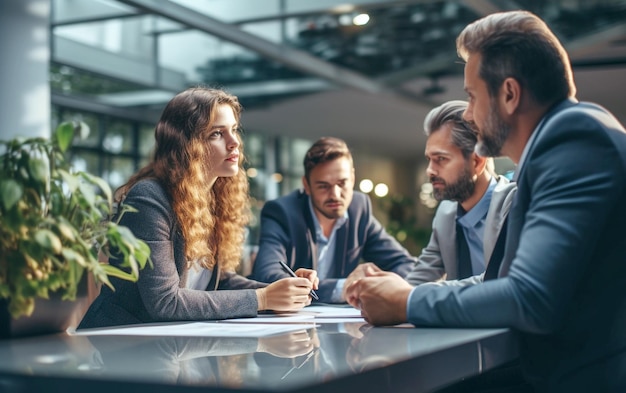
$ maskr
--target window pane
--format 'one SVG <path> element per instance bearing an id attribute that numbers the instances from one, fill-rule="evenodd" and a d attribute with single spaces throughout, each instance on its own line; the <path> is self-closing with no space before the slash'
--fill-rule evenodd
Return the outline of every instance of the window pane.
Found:
<path id="1" fill-rule="evenodd" d="M 102 144 L 103 150 L 116 154 L 123 153 L 129 153 L 133 151 L 133 134 L 132 123 L 127 121 L 110 119 L 107 123 L 105 132 Z"/>
<path id="2" fill-rule="evenodd" d="M 132 159 L 128 158 L 113 156 L 111 156 L 106 159 L 106 167 L 102 177 L 106 180 L 113 189 L 115 189 L 125 183 L 135 171 L 134 163 Z"/>
<path id="3" fill-rule="evenodd" d="M 94 175 L 98 176 L 102 175 L 99 172 L 99 156 L 97 153 L 89 151 L 77 149 L 73 149 L 72 154 L 71 163 L 74 170 L 87 172 Z"/>
<path id="4" fill-rule="evenodd" d="M 244 150 L 250 167 L 264 167 L 265 165 L 264 154 L 265 156 L 265 144 L 267 143 L 267 139 L 265 136 L 257 134 L 248 134 L 244 136 Z"/>
<path id="5" fill-rule="evenodd" d="M 139 153 L 141 157 L 150 157 L 154 147 L 155 142 L 154 133 L 154 125 L 142 124 L 141 123 L 139 133 Z"/>

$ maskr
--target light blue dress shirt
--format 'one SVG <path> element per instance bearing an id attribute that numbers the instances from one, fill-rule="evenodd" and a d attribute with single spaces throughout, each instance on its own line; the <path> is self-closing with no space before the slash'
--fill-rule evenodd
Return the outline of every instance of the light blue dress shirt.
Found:
<path id="1" fill-rule="evenodd" d="M 457 216 L 457 222 L 463 229 L 466 241 L 469 249 L 473 275 L 481 274 L 485 271 L 486 263 L 484 255 L 483 242 L 483 238 L 485 227 L 485 222 L 491 201 L 493 190 L 495 189 L 497 182 L 493 176 L 485 193 L 476 205 L 467 212 L 461 216 Z"/>
<path id="2" fill-rule="evenodd" d="M 309 207 L 312 215 L 316 233 L 317 255 L 317 274 L 319 279 L 322 280 L 329 277 L 332 271 L 335 251 L 336 237 L 336 231 L 345 224 L 348 219 L 348 214 L 346 210 L 344 216 L 337 219 L 328 238 L 324 236 L 322 229 L 314 210 L 311 199 L 309 197 Z M 331 300 L 334 302 L 341 302 L 344 283 L 345 283 L 345 279 L 339 279 L 335 288 L 331 296 Z"/>

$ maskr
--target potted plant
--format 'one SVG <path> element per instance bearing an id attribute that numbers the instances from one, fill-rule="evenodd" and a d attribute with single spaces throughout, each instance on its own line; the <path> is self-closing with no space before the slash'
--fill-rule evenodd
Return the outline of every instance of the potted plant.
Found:
<path id="1" fill-rule="evenodd" d="M 33 314 L 36 299 L 48 299 L 51 294 L 60 295 L 61 299 L 71 301 L 75 299 L 79 284 L 84 281 L 85 271 L 98 283 L 112 287 L 108 277 L 113 276 L 129 280 L 137 280 L 139 272 L 149 260 L 149 248 L 144 242 L 136 238 L 128 228 L 118 225 L 118 221 L 109 221 L 113 206 L 111 189 L 103 179 L 82 171 L 73 171 L 65 156 L 77 131 L 84 135 L 88 128 L 84 123 L 72 123 L 67 122 L 59 125 L 51 138 L 18 138 L 8 141 L 0 141 L 0 301 L 6 307 L 5 314 L 13 320 Z M 109 247 L 116 249 L 123 260 L 120 269 L 99 260 L 98 254 L 109 256 Z M 119 213 L 124 214 L 130 211 L 127 207 Z"/>

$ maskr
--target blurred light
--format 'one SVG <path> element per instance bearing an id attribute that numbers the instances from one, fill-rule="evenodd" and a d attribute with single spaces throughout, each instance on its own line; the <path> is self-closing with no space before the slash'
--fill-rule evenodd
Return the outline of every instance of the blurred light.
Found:
<path id="1" fill-rule="evenodd" d="M 421 185 L 420 190 L 419 198 L 422 204 L 431 209 L 437 207 L 438 201 L 434 198 L 433 193 L 433 188 L 432 183 L 428 182 Z"/>
<path id="2" fill-rule="evenodd" d="M 426 16 L 424 13 L 420 12 L 416 12 L 412 14 L 410 18 L 411 22 L 417 24 L 422 22 L 426 20 Z"/>
<path id="3" fill-rule="evenodd" d="M 116 188 L 124 183 L 125 178 L 123 174 L 120 171 L 114 170 L 109 173 L 108 174 L 108 183 L 114 188 Z"/>
<path id="4" fill-rule="evenodd" d="M 352 22 L 353 22 L 354 25 L 361 26 L 366 24 L 369 22 L 370 18 L 368 14 L 359 14 L 354 17 Z"/>
<path id="5" fill-rule="evenodd" d="M 87 164 L 86 160 L 80 157 L 74 157 L 72 160 L 72 167 L 75 171 L 79 171 L 86 172 L 88 168 L 87 169 Z"/>
<path id="6" fill-rule="evenodd" d="M 359 184 L 359 188 L 361 192 L 368 193 L 372 191 L 374 186 L 373 182 L 369 179 L 362 179 Z"/>
<path id="7" fill-rule="evenodd" d="M 389 190 L 387 185 L 383 183 L 380 183 L 375 186 L 374 191 L 375 195 L 379 197 L 383 197 L 387 195 Z"/>
<path id="8" fill-rule="evenodd" d="M 395 236 L 398 241 L 403 242 L 407 239 L 407 234 L 405 231 L 401 230 L 396 233 L 396 236 Z"/>
<path id="9" fill-rule="evenodd" d="M 348 26 L 352 24 L 352 19 L 351 15 L 347 14 L 343 14 L 339 16 L 338 20 L 340 24 L 344 26 Z"/>
<path id="10" fill-rule="evenodd" d="M 120 153 L 123 148 L 123 143 L 124 141 L 122 136 L 114 134 L 115 135 L 107 135 L 104 139 L 102 143 L 104 149 L 110 152 L 115 153 Z"/>
<path id="11" fill-rule="evenodd" d="M 246 172 L 248 177 L 253 178 L 255 178 L 258 174 L 258 172 L 256 168 L 250 167 L 252 168 L 248 168 Z"/>
<path id="12" fill-rule="evenodd" d="M 353 5 L 347 4 L 341 4 L 331 8 L 332 12 L 337 13 L 348 13 L 353 11 L 355 7 Z"/>
<path id="13" fill-rule="evenodd" d="M 271 179 L 276 183 L 281 183 L 283 180 L 283 175 L 279 173 L 274 173 L 271 175 Z"/>

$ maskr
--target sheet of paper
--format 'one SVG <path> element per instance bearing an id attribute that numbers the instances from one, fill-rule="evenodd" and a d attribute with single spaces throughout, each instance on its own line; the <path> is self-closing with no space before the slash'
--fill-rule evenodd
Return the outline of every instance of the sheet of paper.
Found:
<path id="1" fill-rule="evenodd" d="M 309 329 L 315 325 L 309 324 L 237 324 L 217 322 L 175 322 L 171 323 L 150 324 L 94 329 L 82 329 L 77 331 L 74 329 L 68 329 L 67 333 L 71 335 L 114 335 L 137 336 L 178 336 L 201 337 L 263 337 L 288 332 L 306 329 Z"/>
<path id="2" fill-rule="evenodd" d="M 324 318 L 319 318 L 315 319 L 316 324 L 335 323 L 358 323 L 362 322 L 365 323 L 366 321 L 361 317 L 345 317 L 341 318 L 333 317 L 322 317 Z"/>
<path id="3" fill-rule="evenodd" d="M 227 323 L 248 324 L 265 323 L 270 324 L 293 323 L 322 323 L 331 322 L 335 323 L 340 322 L 354 322 L 363 320 L 361 316 L 360 311 L 352 307 L 346 306 L 308 306 L 300 310 L 291 312 L 275 313 L 260 314 L 256 317 L 252 318 L 246 318 L 228 319 L 220 322 Z"/>
<path id="4" fill-rule="evenodd" d="M 298 310 L 298 314 L 303 315 L 311 314 L 315 319 L 326 318 L 361 318 L 361 314 L 360 310 L 347 306 L 313 306 L 308 306 L 299 311 Z"/>
<path id="5" fill-rule="evenodd" d="M 245 324 L 274 324 L 297 323 L 306 323 L 315 324 L 314 315 L 312 314 L 302 314 L 298 312 L 291 313 L 264 314 L 260 314 L 256 317 L 252 318 L 243 318 L 227 319 L 219 322 L 222 323 Z"/>

